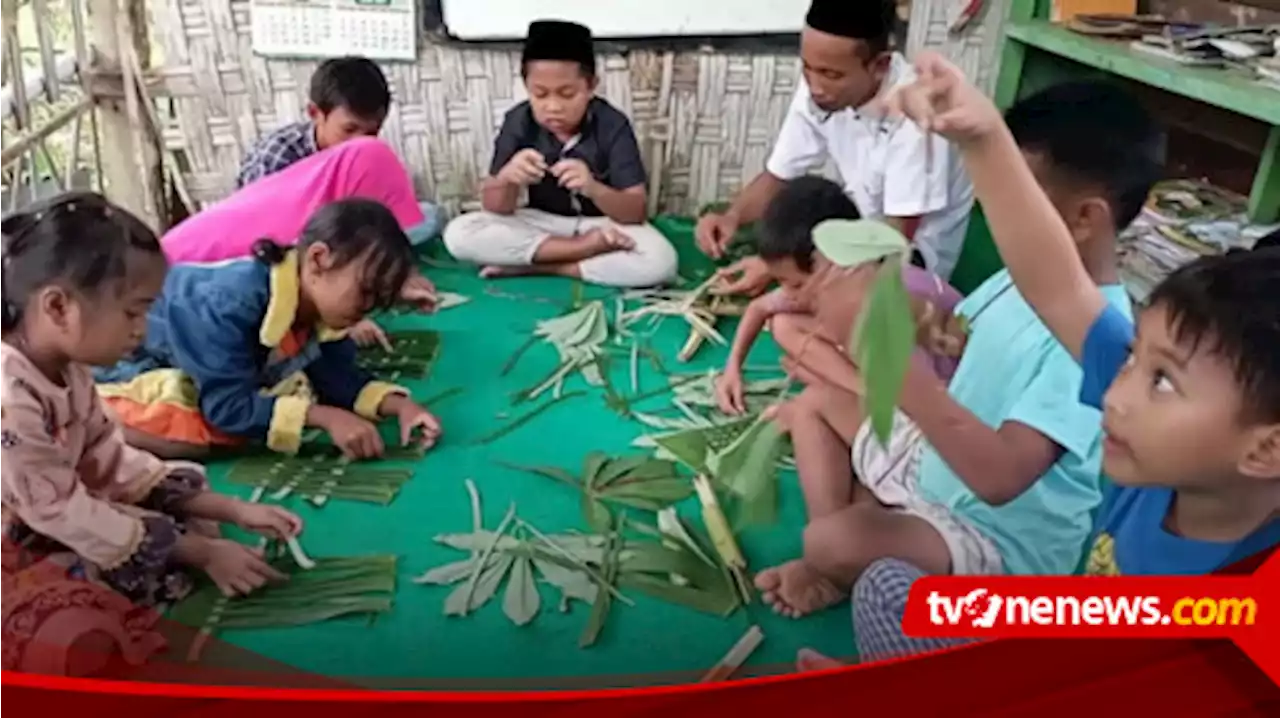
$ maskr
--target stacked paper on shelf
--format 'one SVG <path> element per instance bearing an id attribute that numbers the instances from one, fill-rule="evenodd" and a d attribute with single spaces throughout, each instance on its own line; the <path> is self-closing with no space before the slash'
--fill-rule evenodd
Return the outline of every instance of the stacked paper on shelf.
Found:
<path id="1" fill-rule="evenodd" d="M 1246 216 L 1247 198 L 1197 180 L 1172 180 L 1157 184 L 1151 193 L 1144 210 L 1120 238 L 1120 266 L 1122 279 L 1136 300 L 1142 301 L 1154 286 L 1172 271 L 1198 257 L 1223 253 L 1232 248 L 1247 248 L 1280 225 L 1263 226 L 1251 223 Z"/>

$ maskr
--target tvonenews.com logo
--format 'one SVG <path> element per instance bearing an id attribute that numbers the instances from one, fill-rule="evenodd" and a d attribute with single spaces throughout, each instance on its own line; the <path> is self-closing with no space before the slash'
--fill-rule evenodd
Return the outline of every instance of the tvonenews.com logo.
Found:
<path id="1" fill-rule="evenodd" d="M 1252 626 L 1257 618 L 1257 602 L 1251 598 L 1182 597 L 1173 601 L 1169 609 L 1159 596 L 1142 596 L 1004 595 L 980 588 L 960 596 L 950 596 L 934 590 L 925 595 L 929 622 L 936 626 L 962 626 L 980 629 L 990 629 L 1008 626 Z"/>

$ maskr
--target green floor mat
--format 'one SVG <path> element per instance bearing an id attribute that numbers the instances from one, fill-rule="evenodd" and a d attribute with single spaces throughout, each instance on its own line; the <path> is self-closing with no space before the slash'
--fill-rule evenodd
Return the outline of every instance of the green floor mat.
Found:
<path id="1" fill-rule="evenodd" d="M 219 631 L 220 638 L 298 668 L 337 677 L 455 680 L 475 679 L 536 685 L 594 676 L 610 684 L 644 683 L 647 675 L 706 671 L 755 623 L 767 636 L 745 669 L 773 670 L 793 662 L 797 649 L 808 646 L 833 656 L 851 657 L 854 650 L 848 603 L 800 621 L 778 617 L 758 602 L 726 619 L 629 591 L 635 606 L 615 604 L 595 646 L 582 650 L 577 644 L 591 607 L 575 601 L 569 614 L 546 608 L 529 624 L 515 627 L 496 599 L 466 618 L 443 615 L 450 586 L 416 585 L 411 579 L 432 568 L 459 559 L 459 552 L 434 541 L 438 535 L 472 532 L 471 501 L 464 481 L 473 479 L 483 499 L 484 526 L 496 526 L 514 502 L 520 517 L 550 535 L 586 530 L 580 496 L 571 488 L 510 466 L 578 467 L 592 450 L 615 456 L 637 454 L 632 442 L 651 429 L 610 409 L 601 388 L 589 385 L 579 373 L 565 381 L 562 399 L 530 420 L 482 443 L 552 396 L 513 405 L 511 395 L 545 378 L 558 362 L 555 349 L 536 342 L 502 375 L 515 352 L 525 345 L 536 322 L 564 313 L 577 293 L 587 300 L 602 298 L 612 319 L 616 291 L 556 279 L 526 278 L 484 282 L 471 269 L 434 257 L 425 270 L 441 290 L 463 294 L 472 300 L 433 316 L 402 314 L 385 319 L 387 329 L 438 331 L 439 347 L 427 377 L 402 379 L 418 398 L 443 397 L 428 407 L 443 423 L 442 441 L 417 462 L 405 464 L 415 471 L 388 504 L 334 499 L 319 508 L 295 493 L 281 500 L 306 521 L 301 543 L 314 558 L 395 554 L 397 576 L 393 609 L 372 622 L 360 615 L 300 626 Z M 795 472 L 781 474 L 780 520 L 776 525 L 745 530 L 739 539 L 754 571 L 799 555 L 805 511 Z M 707 344 L 688 365 L 674 360 L 689 331 L 681 320 L 667 319 L 649 341 L 670 371 L 720 367 L 727 349 Z M 657 224 L 675 236 L 686 281 L 706 276 L 715 267 L 692 247 L 692 221 L 660 217 Z M 629 362 L 617 361 L 612 368 L 613 383 L 630 396 L 654 391 L 667 381 L 648 361 L 639 362 L 638 391 L 632 392 Z M 211 464 L 210 475 L 216 489 L 248 498 L 253 488 L 227 480 L 232 461 Z M 752 366 L 777 365 L 777 348 L 764 334 L 748 360 Z M 671 412 L 669 393 L 641 400 L 636 411 Z M 679 514 L 701 527 L 697 497 L 679 503 Z M 539 585 L 543 606 L 556 606 L 558 593 L 551 586 Z M 383 436 L 395 437 L 394 421 L 387 423 Z M 723 319 L 722 330 L 729 335 L 734 325 Z"/>

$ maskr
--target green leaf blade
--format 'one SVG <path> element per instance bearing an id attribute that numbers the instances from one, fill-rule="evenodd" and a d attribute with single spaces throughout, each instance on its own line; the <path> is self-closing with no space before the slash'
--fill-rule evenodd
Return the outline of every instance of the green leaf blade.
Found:
<path id="1" fill-rule="evenodd" d="M 910 296 L 903 280 L 901 265 L 888 261 L 878 272 L 855 331 L 852 345 L 855 359 L 862 373 L 866 392 L 865 402 L 873 430 L 881 443 L 886 443 L 892 430 L 893 420 L 915 346 L 916 326 L 910 303 Z"/>

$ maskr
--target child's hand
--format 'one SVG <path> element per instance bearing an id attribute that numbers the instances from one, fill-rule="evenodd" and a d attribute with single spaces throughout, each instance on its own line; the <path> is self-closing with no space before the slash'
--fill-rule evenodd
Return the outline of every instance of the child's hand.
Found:
<path id="1" fill-rule="evenodd" d="M 723 295 L 738 295 L 757 296 L 767 288 L 772 278 L 767 265 L 759 256 L 751 256 L 738 261 L 718 272 L 719 279 L 711 289 L 712 294 Z"/>
<path id="2" fill-rule="evenodd" d="M 237 507 L 234 517 L 234 523 L 241 529 L 274 539 L 282 540 L 298 535 L 302 529 L 302 520 L 296 514 L 278 506 L 257 503 L 241 502 Z"/>
<path id="3" fill-rule="evenodd" d="M 952 358 L 959 358 L 967 341 L 967 333 L 963 330 L 964 319 L 956 314 L 948 315 L 938 309 L 937 305 L 930 300 L 913 296 L 911 300 L 913 314 L 917 324 L 917 336 L 916 343 L 930 353 L 940 356 Z"/>
<path id="4" fill-rule="evenodd" d="M 383 441 L 375 425 L 371 422 L 348 411 L 336 410 L 326 418 L 324 428 L 329 434 L 335 446 L 340 449 L 345 457 L 351 459 L 360 459 L 375 458 L 382 455 L 385 449 Z"/>
<path id="5" fill-rule="evenodd" d="M 405 283 L 402 288 L 400 298 L 402 302 L 416 306 L 420 311 L 428 313 L 434 312 L 439 300 L 437 289 L 431 281 L 420 273 L 415 272 Z"/>
<path id="6" fill-rule="evenodd" d="M 349 330 L 348 335 L 358 346 L 365 347 L 377 344 L 388 352 L 392 352 L 393 348 L 390 340 L 385 331 L 376 323 L 368 319 L 362 319 Z"/>
<path id="7" fill-rule="evenodd" d="M 497 178 L 508 184 L 518 186 L 532 185 L 541 181 L 547 170 L 546 161 L 542 154 L 532 148 L 527 148 L 516 153 L 498 173 Z"/>
<path id="8" fill-rule="evenodd" d="M 560 186 L 589 198 L 593 196 L 598 185 L 588 165 L 580 159 L 563 159 L 550 168 L 550 173 L 558 179 Z"/>
<path id="9" fill-rule="evenodd" d="M 423 448 L 429 448 L 435 444 L 442 431 L 439 420 L 425 409 L 416 403 L 408 402 L 401 408 L 397 412 L 401 435 L 402 445 L 409 446 L 415 439 L 415 432 L 421 430 L 421 435 L 417 440 Z"/>
<path id="10" fill-rule="evenodd" d="M 886 109 L 891 113 L 905 115 L 927 132 L 936 132 L 955 142 L 962 144 L 980 139 L 1003 126 L 1003 118 L 991 100 L 968 81 L 960 70 L 938 53 L 922 52 L 914 59 L 918 77 L 915 82 L 895 89 L 885 100 Z"/>
<path id="11" fill-rule="evenodd" d="M 718 376 L 715 382 L 715 393 L 718 406 L 723 413 L 730 415 L 742 415 L 746 410 L 744 392 L 744 384 L 741 370 L 735 366 L 729 366 Z"/>
<path id="12" fill-rule="evenodd" d="M 272 581 L 285 581 L 288 577 L 268 564 L 263 557 L 260 551 L 228 539 L 211 539 L 205 548 L 203 561 L 200 566 L 216 584 L 223 595 L 229 597 L 248 594 Z"/>

